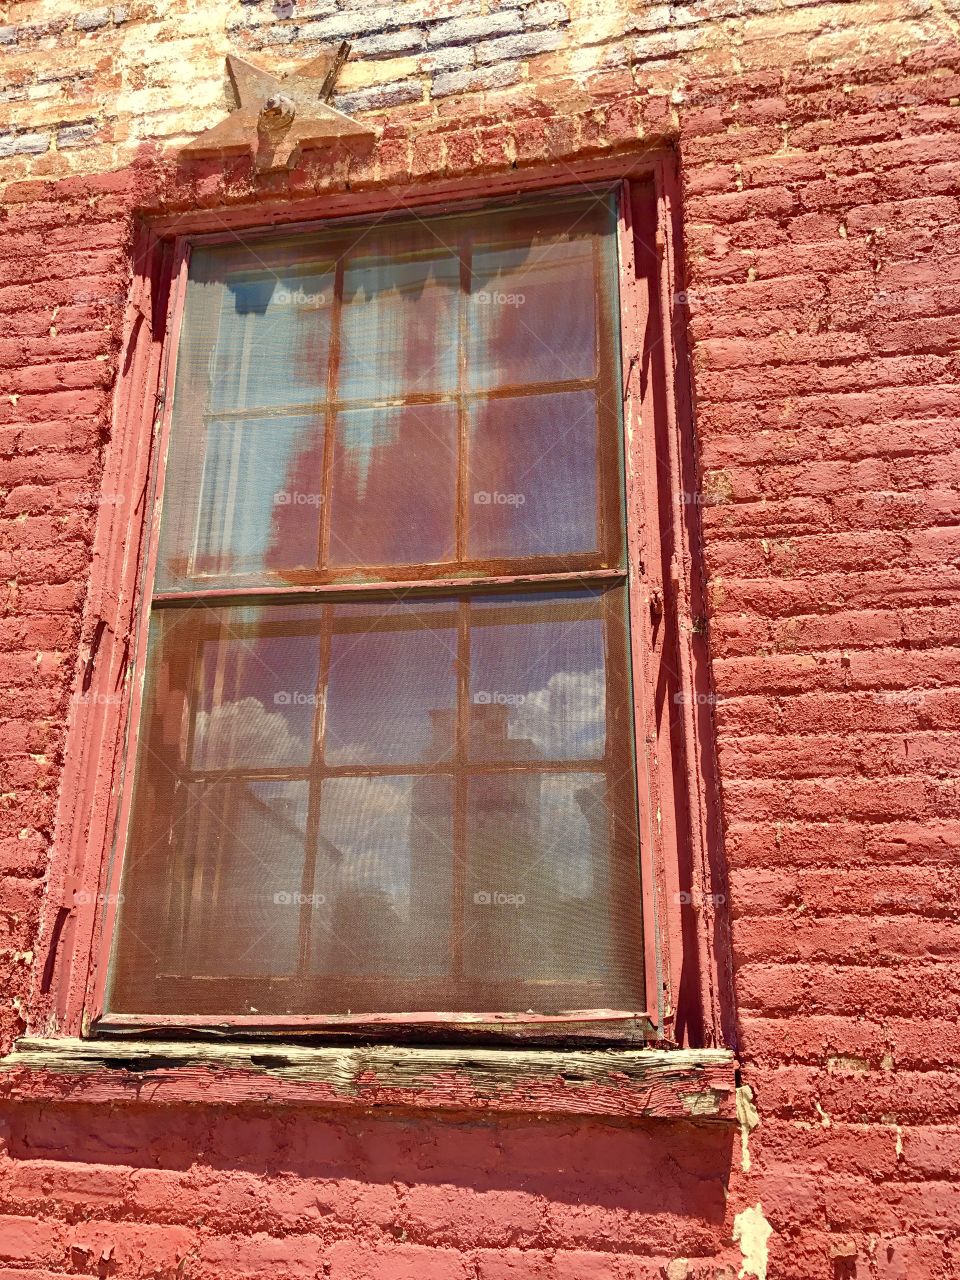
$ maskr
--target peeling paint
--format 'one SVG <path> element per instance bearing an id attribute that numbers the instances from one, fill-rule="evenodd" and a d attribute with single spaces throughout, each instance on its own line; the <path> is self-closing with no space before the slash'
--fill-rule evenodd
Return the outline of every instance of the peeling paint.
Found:
<path id="1" fill-rule="evenodd" d="M 832 1123 L 830 1116 L 827 1114 L 821 1106 L 818 1100 L 814 1099 L 814 1106 L 821 1120 L 821 1124 L 823 1128 L 830 1128 Z"/>
<path id="2" fill-rule="evenodd" d="M 753 1100 L 753 1089 L 748 1085 L 741 1085 L 736 1092 L 736 1108 L 741 1138 L 741 1160 L 743 1172 L 749 1172 L 751 1167 L 751 1160 L 749 1150 L 749 1135 L 760 1124 L 760 1117 Z"/>
<path id="3" fill-rule="evenodd" d="M 733 1239 L 735 1243 L 739 1243 L 743 1262 L 737 1275 L 741 1278 L 751 1275 L 760 1280 L 767 1280 L 768 1249 L 767 1244 L 773 1229 L 763 1215 L 762 1204 L 759 1200 L 755 1207 L 745 1209 L 734 1218 Z"/>

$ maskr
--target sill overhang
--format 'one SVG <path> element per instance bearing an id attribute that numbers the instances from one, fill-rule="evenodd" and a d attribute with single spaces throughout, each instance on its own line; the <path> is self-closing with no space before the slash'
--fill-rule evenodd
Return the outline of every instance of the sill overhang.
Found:
<path id="1" fill-rule="evenodd" d="M 735 1056 L 728 1049 L 685 1049 L 515 1050 L 508 1048 L 365 1046 L 298 1046 L 287 1043 L 227 1044 L 181 1041 L 124 1041 L 23 1037 L 0 1063 L 0 1098 L 24 1101 L 59 1101 L 93 1104 L 136 1103 L 377 1108 L 589 1116 L 626 1120 L 659 1118 L 717 1124 L 736 1123 Z"/>

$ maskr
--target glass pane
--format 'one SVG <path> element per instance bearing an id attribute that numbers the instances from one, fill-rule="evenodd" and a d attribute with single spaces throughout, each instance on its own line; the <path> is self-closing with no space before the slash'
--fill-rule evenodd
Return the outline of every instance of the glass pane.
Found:
<path id="1" fill-rule="evenodd" d="M 382 229 L 372 238 L 383 247 L 348 262 L 344 276 L 339 400 L 386 400 L 413 393 L 451 391 L 457 387 L 457 340 L 460 297 L 460 264 L 453 247 L 441 251 L 432 236 L 433 247 L 427 254 L 418 245 L 425 237 L 404 227 Z"/>
<path id="2" fill-rule="evenodd" d="M 308 802 L 307 782 L 238 782 L 192 783 L 181 788 L 179 826 L 182 835 L 170 922 L 177 938 L 172 971 L 188 976 L 211 975 L 280 975 L 293 973 L 297 966 L 299 919 L 291 905 L 301 890 Z"/>
<path id="3" fill-rule="evenodd" d="M 589 592 L 484 598 L 470 607 L 470 754 L 474 760 L 575 760 L 602 759 L 605 750 L 607 678 L 600 594 Z"/>
<path id="4" fill-rule="evenodd" d="M 315 402 L 326 397 L 327 371 L 334 293 L 333 265 L 311 269 L 278 266 L 274 271 L 261 272 L 241 271 L 227 274 L 222 288 L 215 354 L 210 364 L 210 409 L 214 412 L 238 408 L 249 409 Z"/>
<path id="5" fill-rule="evenodd" d="M 453 752 L 457 682 L 457 607 L 449 603 L 371 604 L 334 606 L 324 738 L 325 764 L 334 765 L 435 762 L 449 759 Z"/>
<path id="6" fill-rule="evenodd" d="M 479 247 L 473 253 L 467 348 L 468 384 L 473 390 L 594 378 L 597 366 L 596 300 L 598 284 L 594 275 L 593 235 L 584 227 L 576 239 L 576 224 L 570 238 L 544 243 Z"/>
<path id="7" fill-rule="evenodd" d="M 323 417 L 297 416 L 210 421 L 205 428 L 205 441 L 191 441 L 181 453 L 171 456 L 164 506 L 158 572 L 158 589 L 175 588 L 185 579 L 204 576 L 206 587 L 245 575 L 283 574 L 317 566 L 320 546 L 324 426 Z"/>
<path id="8" fill-rule="evenodd" d="M 456 405 L 417 405 L 396 408 L 355 410 L 339 416 L 334 453 L 329 562 L 335 566 L 423 564 L 452 560 L 456 553 L 457 417 Z"/>
<path id="9" fill-rule="evenodd" d="M 368 1009 L 381 1007 L 394 977 L 421 978 L 446 974 L 450 965 L 451 945 L 453 786 L 450 776 L 390 777 L 344 777 L 328 780 L 322 787 L 311 939 L 311 969 L 330 976 L 380 975 L 382 985 Z M 358 992 L 344 997 L 349 1007 L 357 1008 Z"/>
<path id="10" fill-rule="evenodd" d="M 586 391 L 488 400 L 473 406 L 470 419 L 467 557 L 478 559 L 552 555 L 592 551 L 598 548 L 597 424 L 594 391 Z"/>
<path id="11" fill-rule="evenodd" d="M 594 983 L 608 995 L 635 998 L 635 961 L 628 946 L 630 923 L 636 916 L 636 903 L 617 905 L 611 893 L 610 810 L 603 773 L 550 774 L 507 772 L 471 778 L 468 791 L 467 822 L 468 873 L 465 900 L 464 967 L 467 980 L 520 979 L 531 986 L 555 986 L 565 982 Z"/>
<path id="12" fill-rule="evenodd" d="M 226 625 L 212 639 L 201 643 L 191 760 L 194 770 L 269 768 L 309 764 L 312 753 L 320 647 L 315 634 L 232 637 Z"/>

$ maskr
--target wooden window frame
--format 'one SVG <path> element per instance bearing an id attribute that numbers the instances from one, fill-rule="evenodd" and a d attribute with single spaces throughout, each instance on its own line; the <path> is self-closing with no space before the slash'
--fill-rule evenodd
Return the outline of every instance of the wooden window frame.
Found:
<path id="1" fill-rule="evenodd" d="M 101 492 L 125 499 L 100 505 L 78 676 L 71 711 L 47 906 L 41 923 L 40 954 L 44 960 L 30 1007 L 30 1030 L 66 1039 L 165 1035 L 168 1040 L 196 1035 L 435 1041 L 470 1039 L 490 1044 L 715 1046 L 733 1042 L 729 966 L 707 656 L 701 620 L 705 613 L 698 557 L 698 508 L 682 496 L 698 491 L 683 325 L 673 303 L 680 274 L 678 183 L 673 155 L 667 152 L 483 178 L 474 183 L 343 194 L 317 200 L 269 202 L 138 220 L 121 366 Z M 154 579 L 161 484 L 157 462 L 168 438 L 177 342 L 184 301 L 188 242 L 245 231 L 296 230 L 326 218 L 369 218 L 421 208 L 426 213 L 466 211 L 475 204 L 603 183 L 620 184 L 621 216 L 618 229 L 630 627 L 638 782 L 646 1009 L 592 1010 L 553 1015 L 400 1014 L 277 1018 L 100 1016 L 119 885 L 120 856 L 113 852 L 131 802 L 132 752 L 143 689 L 147 586 Z"/>

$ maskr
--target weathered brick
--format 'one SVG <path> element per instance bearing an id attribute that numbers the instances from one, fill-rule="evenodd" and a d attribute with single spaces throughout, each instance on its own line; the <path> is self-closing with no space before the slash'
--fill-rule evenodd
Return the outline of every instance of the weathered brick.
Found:
<path id="1" fill-rule="evenodd" d="M 538 2 L 529 5 L 524 9 L 523 16 L 524 26 L 528 28 L 538 28 L 563 24 L 569 21 L 569 11 L 567 5 L 556 0 L 538 0 Z"/>
<path id="2" fill-rule="evenodd" d="M 336 96 L 335 103 L 338 109 L 348 114 L 367 110 L 382 109 L 407 103 L 421 101 L 423 96 L 423 88 L 419 80 L 411 79 L 372 87 Z"/>
<path id="3" fill-rule="evenodd" d="M 521 18 L 514 10 L 489 13 L 489 15 L 457 19 L 441 23 L 431 28 L 428 34 L 428 42 L 430 47 L 480 41 L 498 35 L 520 31 L 522 27 Z"/>
<path id="4" fill-rule="evenodd" d="M 62 149 L 81 146 L 96 137 L 99 131 L 99 126 L 93 123 L 68 126 L 58 130 L 56 140 L 58 149 Z"/>
<path id="5" fill-rule="evenodd" d="M 108 25 L 111 20 L 112 12 L 110 8 L 102 8 L 81 13 L 75 17 L 74 22 L 77 29 L 81 31 L 94 31 Z"/>
<path id="6" fill-rule="evenodd" d="M 481 69 L 466 68 L 459 71 L 453 71 L 434 76 L 432 87 L 432 96 L 437 97 L 472 91 L 503 88 L 515 83 L 521 78 L 522 72 L 521 63 L 504 63 L 499 65 Z"/>
<path id="7" fill-rule="evenodd" d="M 488 63 L 527 58 L 556 49 L 564 43 L 564 37 L 561 32 L 551 31 L 541 31 L 535 33 L 512 35 L 478 43 L 475 47 L 475 55 L 478 63 Z"/>
<path id="8" fill-rule="evenodd" d="M 12 134 L 0 135 L 0 158 L 19 154 L 28 155 L 42 154 L 49 149 L 50 141 L 49 134 L 36 133 Z"/>

